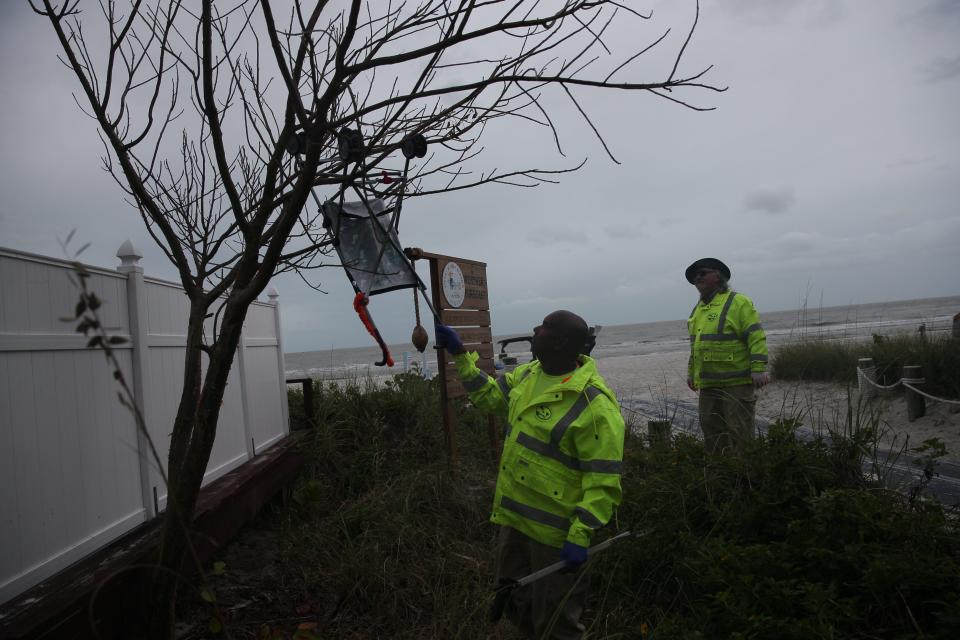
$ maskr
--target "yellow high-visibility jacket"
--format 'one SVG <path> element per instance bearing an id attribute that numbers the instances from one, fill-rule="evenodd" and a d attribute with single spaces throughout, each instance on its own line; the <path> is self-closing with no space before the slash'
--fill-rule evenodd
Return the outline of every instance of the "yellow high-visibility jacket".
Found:
<path id="1" fill-rule="evenodd" d="M 624 422 L 615 396 L 597 372 L 594 360 L 587 356 L 580 356 L 580 366 L 560 383 L 547 387 L 534 397 L 537 378 L 543 374 L 540 362 L 533 361 L 494 379 L 476 367 L 478 354 L 472 352 L 455 356 L 459 374 L 472 402 L 480 409 L 501 416 L 508 425 L 496 487 L 491 522 L 511 527 L 546 545 L 560 548 L 565 540 L 588 547 L 594 532 L 609 521 L 622 496 L 620 481 L 624 438 Z"/>
<path id="2" fill-rule="evenodd" d="M 768 355 L 765 334 L 760 323 L 759 315 L 751 299 L 738 292 L 728 291 L 716 294 L 707 304 L 701 301 L 694 307 L 688 320 L 688 326 L 691 349 L 688 368 L 688 375 L 698 388 L 725 387 L 752 383 L 751 373 L 760 373 L 766 370 Z"/>

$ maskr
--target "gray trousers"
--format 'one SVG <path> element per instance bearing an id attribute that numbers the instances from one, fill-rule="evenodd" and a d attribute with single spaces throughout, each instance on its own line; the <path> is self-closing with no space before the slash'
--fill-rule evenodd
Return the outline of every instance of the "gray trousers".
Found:
<path id="1" fill-rule="evenodd" d="M 738 452 L 745 441 L 753 438 L 755 434 L 755 412 L 756 398 L 753 384 L 701 389 L 699 397 L 699 416 L 701 429 L 704 435 L 705 450 L 709 453 Z"/>
<path id="2" fill-rule="evenodd" d="M 556 573 L 513 591 L 505 611 L 506 616 L 521 632 L 525 637 L 534 640 L 581 640 L 585 628 L 579 623 L 586 592 L 587 580 L 582 570 L 575 573 Z M 498 584 L 501 578 L 519 579 L 559 560 L 559 549 L 539 543 L 510 527 L 501 526 L 498 537 L 496 571 Z"/>

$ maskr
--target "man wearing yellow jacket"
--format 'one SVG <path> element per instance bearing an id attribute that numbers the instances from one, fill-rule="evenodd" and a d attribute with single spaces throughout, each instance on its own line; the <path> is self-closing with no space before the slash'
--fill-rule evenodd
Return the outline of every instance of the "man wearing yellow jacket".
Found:
<path id="1" fill-rule="evenodd" d="M 767 371 L 768 355 L 765 336 L 758 313 L 751 299 L 729 287 L 730 269 L 717 258 L 703 258 L 691 264 L 685 271 L 685 278 L 697 288 L 700 298 L 688 319 L 691 352 L 688 368 L 688 385 L 699 392 L 699 417 L 708 453 L 739 449 L 743 442 L 754 436 L 755 391 L 769 382 Z"/>
<path id="2" fill-rule="evenodd" d="M 466 352 L 456 332 L 446 325 L 436 325 L 436 344 L 453 354 L 460 378 L 476 407 L 501 417 L 508 426 L 500 463 L 491 521 L 500 526 L 497 556 L 497 578 L 517 580 L 562 558 L 573 571 L 587 561 L 587 549 L 596 530 L 607 524 L 621 499 L 620 479 L 625 425 L 615 396 L 598 373 L 593 359 L 580 353 L 589 334 L 585 321 L 570 311 L 554 311 L 534 331 L 532 347 L 535 360 L 497 378 L 491 378 L 477 367 L 478 354 Z M 506 614 L 527 638 L 581 639 L 584 628 L 580 623 L 586 581 L 572 572 L 554 574 L 512 592 Z"/>

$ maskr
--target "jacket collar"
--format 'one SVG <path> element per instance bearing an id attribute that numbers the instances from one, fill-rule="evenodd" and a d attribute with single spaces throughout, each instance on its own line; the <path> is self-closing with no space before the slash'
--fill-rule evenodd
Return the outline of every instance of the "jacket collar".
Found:
<path id="1" fill-rule="evenodd" d="M 732 293 L 732 289 L 728 289 L 725 291 L 720 291 L 716 292 L 710 300 L 706 302 L 698 298 L 698 306 L 708 307 L 718 305 L 724 302 L 729 294 Z"/>
<path id="2" fill-rule="evenodd" d="M 556 390 L 569 391 L 580 393 L 593 379 L 594 383 L 599 382 L 599 377 L 596 366 L 595 360 L 588 356 L 581 354 L 578 358 L 580 365 L 573 371 L 560 377 L 563 381 L 543 391 L 546 392 L 551 392 Z M 535 369 L 531 373 L 544 374 L 541 364 L 537 360 L 534 364 Z"/>

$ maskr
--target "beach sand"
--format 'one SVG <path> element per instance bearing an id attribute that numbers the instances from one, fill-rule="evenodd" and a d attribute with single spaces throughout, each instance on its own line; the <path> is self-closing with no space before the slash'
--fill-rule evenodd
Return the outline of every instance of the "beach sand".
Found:
<path id="1" fill-rule="evenodd" d="M 662 406 L 665 398 L 675 399 L 696 406 L 698 395 L 686 386 L 687 351 L 677 351 L 653 354 L 605 357 L 598 360 L 598 370 L 619 398 L 639 398 Z M 859 402 L 858 388 L 833 383 L 774 380 L 758 393 L 757 416 L 772 421 L 780 417 L 798 417 L 809 427 L 835 427 L 845 423 L 849 398 L 855 408 Z M 950 459 L 960 459 L 960 406 L 927 401 L 927 415 L 912 422 L 908 421 L 905 401 L 901 392 L 893 392 L 861 405 L 866 412 L 875 412 L 880 417 L 884 440 L 890 447 L 899 447 L 906 443 L 911 448 L 920 446 L 924 440 L 935 437 L 945 444 Z M 634 416 L 644 425 L 643 416 Z"/>

